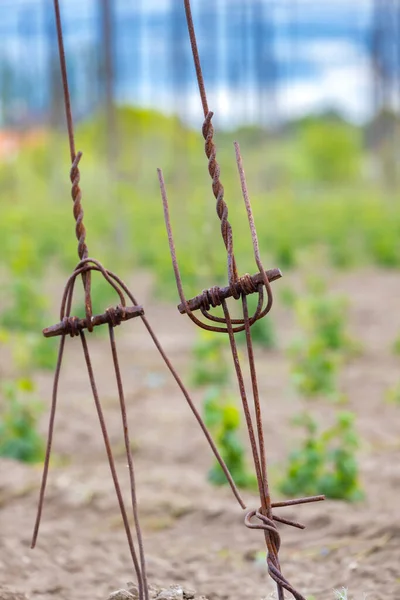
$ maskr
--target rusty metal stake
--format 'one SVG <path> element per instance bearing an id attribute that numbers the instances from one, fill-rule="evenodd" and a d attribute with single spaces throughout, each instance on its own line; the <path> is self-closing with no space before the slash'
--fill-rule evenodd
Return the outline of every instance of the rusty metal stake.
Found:
<path id="1" fill-rule="evenodd" d="M 305 528 L 301 524 L 272 514 L 272 508 L 290 506 L 324 500 L 324 496 L 296 499 L 275 503 L 271 501 L 267 472 L 267 466 L 260 399 L 251 333 L 251 326 L 271 310 L 273 300 L 271 282 L 282 276 L 278 269 L 266 271 L 262 263 L 255 224 L 247 188 L 239 145 L 235 143 L 236 160 L 251 234 L 255 261 L 260 273 L 256 275 L 246 275 L 239 277 L 233 247 L 233 231 L 228 219 L 228 209 L 224 196 L 224 189 L 220 179 L 220 169 L 216 157 L 216 147 L 213 139 L 214 131 L 212 124 L 213 113 L 209 109 L 200 61 L 190 4 L 190 0 L 184 0 L 188 29 L 204 117 L 202 131 L 205 142 L 205 152 L 208 159 L 208 168 L 212 181 L 212 188 L 216 203 L 216 211 L 221 223 L 221 233 L 227 252 L 228 287 L 222 288 L 215 286 L 190 300 L 186 299 L 180 274 L 171 227 L 167 195 L 162 171 L 158 168 L 158 175 L 171 256 L 180 302 L 178 309 L 180 313 L 185 313 L 198 326 L 207 330 L 228 335 L 241 399 L 250 441 L 258 485 L 261 507 L 246 514 L 245 525 L 251 529 L 259 529 L 263 531 L 267 548 L 267 560 L 269 575 L 277 584 L 278 600 L 284 600 L 284 590 L 288 591 L 296 600 L 306 600 L 282 574 L 279 559 L 281 540 L 275 521 L 299 528 Z M 255 427 L 251 415 L 246 387 L 235 338 L 235 332 L 245 331 L 251 382 L 251 388 L 255 411 Z M 237 300 L 241 299 L 243 319 L 232 319 L 226 300 L 231 297 Z M 255 312 L 250 316 L 248 310 L 247 295 L 258 292 L 258 302 Z M 209 309 L 222 306 L 224 317 L 217 317 L 211 313 Z M 201 320 L 193 313 L 199 309 L 205 319 Z"/>
<path id="2" fill-rule="evenodd" d="M 178 385 L 204 434 L 231 487 L 233 494 L 243 509 L 245 506 L 232 478 L 186 388 L 164 351 L 145 315 L 144 311 L 123 281 L 114 273 L 104 268 L 100 262 L 89 256 L 86 240 L 86 231 L 83 223 L 82 194 L 79 186 L 80 174 L 78 166 L 82 156 L 81 152 L 76 153 L 62 29 L 59 0 L 53 0 L 55 12 L 58 42 L 71 161 L 72 165 L 70 175 L 72 185 L 73 211 L 76 224 L 76 233 L 80 261 L 67 281 L 62 297 L 60 312 L 60 322 L 45 329 L 43 333 L 46 337 L 61 336 L 54 379 L 45 458 L 36 517 L 31 547 L 35 547 L 37 541 L 43 508 L 51 454 L 60 375 L 65 345 L 66 335 L 80 337 L 83 353 L 113 481 L 132 559 L 138 583 L 140 600 L 149 600 L 143 538 L 139 521 L 135 478 L 124 392 L 114 331 L 115 327 L 126 321 L 139 317 L 146 328 L 163 361 Z M 114 460 L 107 428 L 99 396 L 84 330 L 92 332 L 94 327 L 108 324 L 110 344 L 120 406 L 127 462 L 129 471 L 131 500 L 138 551 L 136 549 Z M 100 273 L 120 298 L 117 307 L 108 307 L 104 313 L 92 316 L 91 279 L 92 271 Z M 82 277 L 85 295 L 85 318 L 70 316 L 76 280 L 80 276 Z M 127 307 L 127 298 L 131 305 Z"/>

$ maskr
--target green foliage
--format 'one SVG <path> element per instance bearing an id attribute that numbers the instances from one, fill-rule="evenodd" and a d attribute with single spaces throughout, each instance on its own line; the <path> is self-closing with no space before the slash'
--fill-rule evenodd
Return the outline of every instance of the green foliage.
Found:
<path id="1" fill-rule="evenodd" d="M 290 454 L 286 472 L 280 483 L 280 490 L 287 496 L 324 494 L 329 498 L 353 501 L 360 500 L 363 496 L 359 481 L 358 465 L 354 455 L 360 443 L 354 428 L 354 415 L 349 412 L 338 412 L 336 422 L 331 428 L 319 433 L 317 424 L 308 413 L 301 415 L 296 421 L 297 425 L 304 427 L 306 436 L 300 448 Z"/>
<path id="2" fill-rule="evenodd" d="M 7 308 L 2 311 L 0 315 L 0 323 L 5 329 L 21 331 L 36 331 L 44 326 L 46 311 L 46 303 L 42 294 L 38 292 L 38 285 L 36 281 L 29 278 L 16 277 L 12 279 L 10 284 L 3 294 L 7 296 Z"/>
<path id="3" fill-rule="evenodd" d="M 297 298 L 295 291 L 290 287 L 288 286 L 281 286 L 279 289 L 279 298 L 282 305 L 288 308 L 294 308 Z"/>
<path id="4" fill-rule="evenodd" d="M 292 366 L 291 370 L 292 380 L 296 390 L 303 396 L 307 398 L 317 396 L 321 394 L 330 396 L 334 395 L 337 387 L 338 357 L 327 349 L 322 340 L 317 338 L 312 338 L 299 341 L 291 346 L 289 355 L 292 359 Z"/>
<path id="5" fill-rule="evenodd" d="M 303 150 L 310 162 L 314 179 L 331 183 L 356 180 L 360 173 L 362 142 L 360 132 L 342 121 L 326 119 L 310 119 L 301 128 L 299 134 Z"/>
<path id="6" fill-rule="evenodd" d="M 225 353 L 228 341 L 225 336 L 215 334 L 205 330 L 199 330 L 198 337 L 193 349 L 193 364 L 191 378 L 193 385 L 200 387 L 209 384 L 215 384 L 222 385 L 228 382 L 230 373 L 227 359 Z"/>
<path id="7" fill-rule="evenodd" d="M 393 343 L 392 347 L 392 351 L 396 356 L 400 356 L 400 334 L 395 340 Z"/>
<path id="8" fill-rule="evenodd" d="M 388 390 L 386 394 L 386 398 L 389 403 L 400 405 L 400 384 L 398 383 L 393 387 Z"/>
<path id="9" fill-rule="evenodd" d="M 302 337 L 293 343 L 288 352 L 292 362 L 291 372 L 296 389 L 302 396 L 311 397 L 321 394 L 334 395 L 337 387 L 337 379 L 339 367 L 344 356 L 348 355 L 356 350 L 356 346 L 347 333 L 347 302 L 341 297 L 334 295 L 326 295 L 324 284 L 316 280 L 310 283 L 309 292 L 296 298 L 294 305 L 298 323 L 302 329 Z"/>
<path id="10" fill-rule="evenodd" d="M 90 252 L 108 265 L 116 264 L 119 275 L 137 265 L 152 269 L 165 298 L 176 297 L 169 256 L 155 166 L 164 166 L 178 256 L 186 289 L 198 293 L 200 286 L 226 280 L 226 262 L 217 219 L 212 220 L 211 204 L 213 200 L 204 157 L 201 134 L 187 129 L 176 119 L 166 117 L 151 111 L 123 107 L 117 110 L 119 152 L 116 158 L 117 182 L 110 179 L 104 141 L 104 117 L 98 115 L 77 127 L 76 136 L 83 153 L 81 185 L 85 210 L 85 222 L 90 234 Z M 227 134 L 217 132 L 219 157 L 227 197 L 237 197 L 238 182 L 230 141 L 239 134 L 258 229 L 261 252 L 283 268 L 296 265 L 300 251 L 307 249 L 315 255 L 323 249 L 334 265 L 343 266 L 373 263 L 388 266 L 400 266 L 400 210 L 397 202 L 393 202 L 360 176 L 354 180 L 358 172 L 360 130 L 341 121 L 323 118 L 306 121 L 299 126 L 297 136 L 290 138 L 275 138 L 273 145 L 264 132 L 244 130 Z M 47 132 L 35 144 L 23 147 L 16 159 L 0 166 L 0 204 L 2 215 L 0 226 L 0 255 L 2 264 L 13 277 L 24 280 L 41 275 L 49 261 L 69 270 L 75 266 L 77 259 L 73 217 L 70 199 L 69 162 L 65 137 Z M 249 236 L 235 236 L 235 255 L 241 264 L 254 264 Z M 231 202 L 229 207 L 233 230 L 242 231 L 245 214 L 242 202 Z M 315 180 L 329 180 L 329 186 L 314 186 Z M 6 320 L 14 327 L 12 316 L 9 312 Z"/>
<path id="11" fill-rule="evenodd" d="M 298 297 L 296 303 L 296 311 L 298 319 L 307 335 L 320 340 L 323 347 L 334 351 L 341 350 L 348 350 L 352 348 L 352 343 L 346 331 L 347 325 L 347 312 L 348 304 L 345 298 L 340 296 L 327 294 L 325 284 L 319 280 L 314 280 L 309 282 L 309 291 L 306 295 Z"/>
<path id="12" fill-rule="evenodd" d="M 33 382 L 29 379 L 21 379 L 1 384 L 1 394 L 2 398 L 1 407 L 0 436 L 0 456 L 31 463 L 42 462 L 44 455 L 44 443 L 37 429 L 37 423 L 41 410 L 41 405 L 32 399 L 34 388 Z"/>
<path id="13" fill-rule="evenodd" d="M 234 401 L 225 395 L 223 391 L 218 388 L 211 388 L 207 392 L 203 402 L 203 408 L 204 420 L 206 425 L 214 436 L 218 448 L 234 480 L 238 487 L 255 489 L 257 486 L 256 476 L 249 472 L 246 465 L 244 448 L 240 441 L 238 434 L 240 426 L 240 412 Z M 219 463 L 215 462 L 208 475 L 209 481 L 215 485 L 221 485 L 228 484 Z"/>
<path id="14" fill-rule="evenodd" d="M 45 338 L 41 332 L 36 333 L 32 332 L 21 332 L 13 334 L 9 342 L 12 352 L 13 358 L 17 368 L 25 372 L 31 372 L 33 368 L 37 368 L 47 370 L 54 370 L 57 359 L 59 340 L 56 338 Z"/>

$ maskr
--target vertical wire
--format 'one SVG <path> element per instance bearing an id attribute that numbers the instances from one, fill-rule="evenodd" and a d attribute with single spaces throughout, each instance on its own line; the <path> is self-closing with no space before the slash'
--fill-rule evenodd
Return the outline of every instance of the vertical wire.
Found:
<path id="1" fill-rule="evenodd" d="M 133 460 L 129 434 L 125 400 L 123 387 L 118 357 L 113 325 L 109 323 L 109 335 L 114 367 L 117 383 L 120 405 L 124 435 L 125 446 L 129 472 L 131 489 L 131 495 L 132 507 L 138 543 L 145 600 L 149 600 L 145 558 L 142 534 L 139 520 L 138 511 L 135 480 Z"/>
<path id="2" fill-rule="evenodd" d="M 37 512 L 31 544 L 31 549 L 35 548 L 38 536 L 40 526 L 43 507 L 46 488 L 49 468 L 50 459 L 53 439 L 55 418 L 57 404 L 58 388 L 61 369 L 65 343 L 65 335 L 63 335 L 60 341 L 57 361 L 53 384 L 52 398 L 50 416 L 49 420 L 47 441 L 44 465 L 42 475 Z"/>
<path id="3" fill-rule="evenodd" d="M 139 599 L 144 600 L 144 593 L 142 575 L 133 542 L 128 519 L 116 469 L 106 425 L 102 409 L 98 394 L 87 344 L 84 332 L 81 329 L 80 335 L 86 364 L 93 396 L 97 411 L 106 451 L 117 497 L 126 533 L 131 554 L 138 582 L 139 592 Z"/>

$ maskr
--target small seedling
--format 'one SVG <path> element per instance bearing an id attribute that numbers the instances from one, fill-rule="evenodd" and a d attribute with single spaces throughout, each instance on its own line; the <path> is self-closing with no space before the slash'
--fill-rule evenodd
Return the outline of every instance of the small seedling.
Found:
<path id="1" fill-rule="evenodd" d="M 289 350 L 289 355 L 292 360 L 291 376 L 296 390 L 304 397 L 308 398 L 323 394 L 332 397 L 336 394 L 337 386 L 337 378 L 339 363 L 338 357 L 332 352 L 327 350 L 322 341 L 317 338 L 312 338 L 308 340 L 300 340 L 293 344 Z"/>
<path id="2" fill-rule="evenodd" d="M 200 387 L 209 384 L 223 385 L 229 381 L 229 371 L 228 362 L 224 352 L 227 347 L 227 341 L 226 337 L 213 335 L 210 331 L 201 330 L 193 349 L 194 363 L 191 376 L 193 385 Z"/>
<path id="3" fill-rule="evenodd" d="M 239 438 L 240 420 L 240 412 L 234 400 L 226 396 L 222 390 L 216 387 L 208 390 L 203 402 L 203 411 L 205 424 L 214 435 L 217 445 L 226 464 L 232 475 L 234 480 L 238 487 L 252 489 L 257 489 L 257 481 L 255 475 L 249 472 L 246 465 L 244 448 Z M 219 464 L 215 463 L 208 474 L 209 481 L 217 486 L 226 484 L 226 478 Z"/>
<path id="4" fill-rule="evenodd" d="M 343 587 L 341 590 L 334 590 L 335 598 L 335 600 L 348 600 L 348 594 L 347 589 Z"/>
<path id="5" fill-rule="evenodd" d="M 41 410 L 41 405 L 37 402 L 32 400 L 32 394 L 34 390 L 33 382 L 27 378 L 2 384 L 1 389 L 2 402 L 1 407 L 0 438 L 0 456 L 14 459 L 29 463 L 34 463 L 42 461 L 44 457 L 44 443 L 37 429 L 37 423 Z"/>
<path id="6" fill-rule="evenodd" d="M 297 298 L 294 305 L 298 322 L 302 329 L 302 337 L 293 343 L 289 349 L 289 353 L 292 363 L 292 374 L 295 387 L 300 394 L 305 397 L 311 397 L 323 394 L 337 398 L 341 398 L 337 391 L 337 380 L 340 365 L 344 358 L 357 349 L 356 345 L 347 332 L 346 312 L 347 302 L 340 296 L 328 296 L 325 292 L 325 285 L 316 279 L 309 284 L 309 291 L 306 295 Z"/>
<path id="7" fill-rule="evenodd" d="M 386 394 L 386 398 L 389 403 L 400 405 L 400 385 L 399 383 L 394 386 L 394 387 L 389 389 Z"/>
<path id="8" fill-rule="evenodd" d="M 310 415 L 306 413 L 297 418 L 295 424 L 305 428 L 306 436 L 300 449 L 291 453 L 285 475 L 280 484 L 281 491 L 286 495 L 303 495 L 324 494 L 329 498 L 353 501 L 360 500 L 363 496 L 360 485 L 358 468 L 355 453 L 359 445 L 359 440 L 354 429 L 354 415 L 349 412 L 340 412 L 337 416 L 337 421 L 331 428 L 319 433 L 317 424 Z"/>
<path id="9" fill-rule="evenodd" d="M 346 353 L 350 351 L 354 351 L 354 342 L 347 333 L 347 317 L 348 305 L 347 301 L 344 297 L 337 295 L 331 295 L 327 293 L 325 283 L 317 279 L 309 281 L 308 288 L 310 289 L 306 295 L 298 297 L 295 303 L 295 308 L 299 323 L 302 327 L 307 336 L 319 339 L 321 343 L 326 349 Z"/>

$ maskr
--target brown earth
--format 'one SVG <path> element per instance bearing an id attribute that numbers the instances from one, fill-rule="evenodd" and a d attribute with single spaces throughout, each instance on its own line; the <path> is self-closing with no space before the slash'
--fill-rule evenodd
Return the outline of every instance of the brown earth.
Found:
<path id="1" fill-rule="evenodd" d="M 262 533 L 248 530 L 243 523 L 244 514 L 228 490 L 209 486 L 205 475 L 213 459 L 200 430 L 140 322 L 134 321 L 119 328 L 118 337 L 134 450 L 138 494 L 150 583 L 160 587 L 178 583 L 210 598 L 236 598 L 241 600 L 274 597 L 263 557 Z M 306 531 L 282 528 L 281 564 L 285 575 L 303 595 L 320 600 L 333 599 L 333 588 L 348 587 L 351 600 L 400 599 L 400 509 L 396 499 L 400 484 L 400 447 L 399 426 L 400 408 L 383 401 L 386 389 L 400 379 L 399 361 L 389 349 L 400 327 L 400 274 L 392 272 L 367 271 L 332 275 L 331 289 L 347 294 L 351 302 L 351 333 L 363 344 L 363 353 L 348 361 L 343 370 L 341 386 L 350 399 L 346 408 L 356 411 L 358 432 L 363 440 L 359 458 L 366 499 L 357 505 L 331 501 L 281 510 L 282 515 L 306 523 Z M 10 589 L 35 600 L 89 598 L 102 600 L 134 578 L 93 403 L 78 341 L 68 339 L 57 413 L 53 460 L 37 549 L 30 549 L 41 468 L 0 460 L 0 599 L 17 600 L 24 597 L 10 593 Z M 273 311 L 280 347 L 272 352 L 258 351 L 257 357 L 263 401 L 267 451 L 273 482 L 298 433 L 289 425 L 290 416 L 302 407 L 290 388 L 285 348 L 296 332 L 291 316 L 282 306 L 278 295 Z M 155 304 L 142 277 L 131 287 L 136 291 L 167 352 L 187 381 L 195 328 L 170 305 Z M 120 417 L 106 338 L 91 340 L 92 356 L 111 438 L 116 452 L 121 480 L 127 482 Z M 307 403 L 311 411 L 324 425 L 330 423 L 337 407 L 324 400 Z M 38 373 L 39 396 L 49 401 L 52 381 L 51 374 Z M 256 508 L 259 502 L 253 494 L 242 493 L 249 508 Z M 298 284 L 299 276 L 290 276 L 274 285 Z M 193 393 L 197 405 L 201 405 L 202 391 Z M 41 426 L 46 431 L 47 413 Z M 7 356 L 0 357 L 6 368 Z"/>

